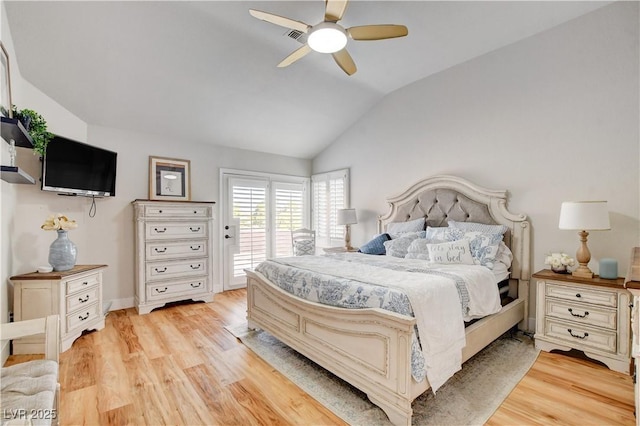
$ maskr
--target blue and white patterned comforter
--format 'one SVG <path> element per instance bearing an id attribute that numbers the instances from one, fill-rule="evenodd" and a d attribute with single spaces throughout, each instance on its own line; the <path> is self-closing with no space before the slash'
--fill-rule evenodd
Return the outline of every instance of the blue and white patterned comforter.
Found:
<path id="1" fill-rule="evenodd" d="M 356 253 L 319 256 L 305 256 L 267 260 L 256 267 L 256 271 L 287 292 L 306 300 L 348 309 L 369 308 L 379 308 L 416 318 L 417 324 L 412 343 L 412 375 L 418 383 L 428 377 L 433 392 L 461 367 L 461 351 L 464 346 L 464 320 L 488 315 L 499 311 L 501 307 L 499 294 L 493 274 L 485 267 L 474 265 L 436 265 L 422 260 L 404 259 L 385 256 L 373 256 Z"/>

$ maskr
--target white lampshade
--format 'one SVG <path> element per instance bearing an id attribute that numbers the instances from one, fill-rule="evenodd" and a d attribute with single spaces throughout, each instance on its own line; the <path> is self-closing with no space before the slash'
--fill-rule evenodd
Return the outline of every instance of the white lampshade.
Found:
<path id="1" fill-rule="evenodd" d="M 346 225 L 357 224 L 357 218 L 355 209 L 338 209 L 337 212 L 337 225 Z"/>
<path id="2" fill-rule="evenodd" d="M 323 22 L 313 27 L 308 36 L 307 42 L 310 48 L 321 53 L 334 53 L 343 49 L 347 43 L 347 35 L 344 29 L 335 23 L 329 22 Z"/>
<path id="3" fill-rule="evenodd" d="M 559 221 L 559 229 L 568 230 L 610 230 L 610 225 L 609 214 L 606 201 L 577 201 L 573 202 L 562 202 Z"/>

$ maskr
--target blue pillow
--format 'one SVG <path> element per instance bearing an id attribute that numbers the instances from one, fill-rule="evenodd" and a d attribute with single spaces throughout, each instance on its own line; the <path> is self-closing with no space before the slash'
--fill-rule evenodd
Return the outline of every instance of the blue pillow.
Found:
<path id="1" fill-rule="evenodd" d="M 358 251 L 365 254 L 380 255 L 385 255 L 386 253 L 385 247 L 383 243 L 386 241 L 391 240 L 391 237 L 386 233 L 377 236 L 362 246 L 360 248 Z"/>

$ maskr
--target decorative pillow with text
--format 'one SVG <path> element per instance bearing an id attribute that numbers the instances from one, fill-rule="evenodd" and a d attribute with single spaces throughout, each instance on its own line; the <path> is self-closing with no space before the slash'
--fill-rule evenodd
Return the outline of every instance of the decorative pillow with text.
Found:
<path id="1" fill-rule="evenodd" d="M 448 242 L 437 244 L 430 244 L 427 246 L 431 262 L 443 264 L 463 264 L 474 265 L 474 260 L 472 256 L 468 240 L 463 239 L 456 241 Z"/>

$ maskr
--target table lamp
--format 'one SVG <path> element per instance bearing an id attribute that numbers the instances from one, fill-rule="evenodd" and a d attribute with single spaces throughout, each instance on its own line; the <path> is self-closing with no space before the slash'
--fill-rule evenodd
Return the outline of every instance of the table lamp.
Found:
<path id="1" fill-rule="evenodd" d="M 578 201 L 574 202 L 562 202 L 559 221 L 559 229 L 566 230 L 579 230 L 581 245 L 576 254 L 576 259 L 579 264 L 578 268 L 572 273 L 573 276 L 587 278 L 593 278 L 593 273 L 587 266 L 591 258 L 591 254 L 587 246 L 588 231 L 599 230 L 609 230 L 610 226 L 609 215 L 606 201 Z"/>
<path id="2" fill-rule="evenodd" d="M 350 243 L 350 225 L 357 224 L 357 218 L 355 209 L 337 209 L 337 225 L 345 225 L 345 248 L 348 252 L 354 250 Z"/>

